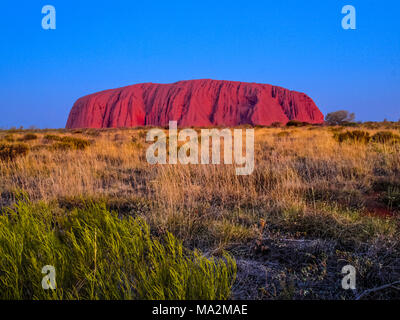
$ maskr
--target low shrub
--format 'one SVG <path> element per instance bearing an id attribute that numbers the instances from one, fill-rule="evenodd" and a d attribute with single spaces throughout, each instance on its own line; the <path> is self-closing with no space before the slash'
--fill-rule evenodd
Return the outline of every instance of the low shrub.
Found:
<path id="1" fill-rule="evenodd" d="M 127 217 L 120 220 L 116 214 L 107 210 L 105 205 L 92 203 L 63 214 L 44 203 L 33 204 L 26 200 L 18 200 L 14 207 L 4 209 L 0 215 L 0 299 L 163 299 L 226 299 L 230 297 L 232 287 L 236 274 L 236 263 L 227 253 L 221 258 L 206 258 L 198 251 L 191 251 L 183 247 L 182 243 L 169 233 L 160 241 L 153 237 L 147 224 L 140 218 Z M 56 290 L 42 290 L 42 268 L 47 265 L 53 266 L 56 272 L 55 282 Z"/>
<path id="2" fill-rule="evenodd" d="M 31 133 L 28 133 L 26 134 L 22 137 L 17 140 L 21 141 L 28 141 L 35 140 L 39 137 L 35 134 Z"/>
<path id="3" fill-rule="evenodd" d="M 44 136 L 44 139 L 51 141 L 61 141 L 62 139 L 62 137 L 56 135 L 48 134 Z"/>
<path id="4" fill-rule="evenodd" d="M 381 200 L 388 206 L 390 210 L 400 210 L 400 188 L 396 187 L 389 187 L 385 193 L 381 196 Z"/>
<path id="5" fill-rule="evenodd" d="M 346 122 L 342 123 L 342 126 L 347 127 L 358 127 L 359 125 L 358 123 L 354 122 Z"/>
<path id="6" fill-rule="evenodd" d="M 391 176 L 389 177 L 382 177 L 378 178 L 373 182 L 372 186 L 372 190 L 375 192 L 379 192 L 386 191 L 391 188 L 396 188 L 400 189 L 400 178 L 398 177 Z"/>
<path id="7" fill-rule="evenodd" d="M 118 133 L 116 135 L 115 133 L 113 140 L 116 141 L 127 141 L 128 139 L 125 135 Z"/>
<path id="8" fill-rule="evenodd" d="M 8 161 L 12 161 L 21 156 L 25 156 L 27 155 L 29 151 L 29 147 L 25 144 L 21 143 L 16 143 L 18 144 L 0 144 L 0 160 Z"/>
<path id="9" fill-rule="evenodd" d="M 335 134 L 343 131 L 344 129 L 344 127 L 342 126 L 330 126 L 332 127 L 328 127 L 328 130 Z"/>
<path id="10" fill-rule="evenodd" d="M 301 127 L 309 125 L 310 124 L 306 122 L 302 122 L 297 120 L 289 120 L 291 121 L 287 122 L 286 126 Z"/>
<path id="11" fill-rule="evenodd" d="M 379 131 L 373 135 L 371 139 L 373 142 L 380 143 L 388 143 L 399 142 L 400 140 L 400 136 L 395 134 L 390 131 Z"/>
<path id="12" fill-rule="evenodd" d="M 72 144 L 63 142 L 56 142 L 58 143 L 54 143 L 51 147 L 50 150 L 59 150 L 63 151 L 72 150 L 74 149 L 74 146 Z"/>
<path id="13" fill-rule="evenodd" d="M 8 142 L 14 142 L 15 140 L 13 134 L 7 134 L 4 136 L 4 140 L 6 140 Z"/>
<path id="14" fill-rule="evenodd" d="M 84 131 L 84 134 L 88 136 L 95 137 L 99 137 L 101 134 L 100 130 L 98 129 L 88 129 Z"/>
<path id="15" fill-rule="evenodd" d="M 379 123 L 375 122 L 367 121 L 369 122 L 365 122 L 361 125 L 367 129 L 378 129 L 380 125 Z"/>
<path id="16" fill-rule="evenodd" d="M 141 130 L 138 132 L 138 136 L 140 139 L 144 139 L 145 138 L 147 133 L 146 132 L 145 130 Z"/>
<path id="17" fill-rule="evenodd" d="M 57 143 L 52 144 L 53 149 L 60 150 L 83 150 L 87 148 L 90 144 L 90 141 L 84 139 L 72 137 L 67 136 L 55 141 L 59 141 Z"/>
<path id="18" fill-rule="evenodd" d="M 282 132 L 278 132 L 276 135 L 276 137 L 281 138 L 285 138 L 289 136 L 290 134 L 290 132 L 286 131 L 280 131 Z"/>
<path id="19" fill-rule="evenodd" d="M 273 122 L 271 125 L 271 127 L 278 128 L 276 127 L 281 127 L 284 125 L 280 122 Z"/>
<path id="20" fill-rule="evenodd" d="M 30 147 L 30 151 L 34 152 L 38 152 L 44 150 L 49 150 L 49 146 L 44 144 L 38 144 L 34 145 Z"/>
<path id="21" fill-rule="evenodd" d="M 352 131 L 348 131 L 340 133 L 335 133 L 334 138 L 340 143 L 345 142 L 349 142 L 362 143 L 367 144 L 371 139 L 370 135 L 368 132 L 359 130 L 356 130 Z"/>

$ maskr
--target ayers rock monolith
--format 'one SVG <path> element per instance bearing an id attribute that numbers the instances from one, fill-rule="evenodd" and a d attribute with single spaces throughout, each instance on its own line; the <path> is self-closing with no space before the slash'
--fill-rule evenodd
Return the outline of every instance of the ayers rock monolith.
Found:
<path id="1" fill-rule="evenodd" d="M 286 123 L 290 120 L 297 120 L 310 123 L 323 123 L 323 115 L 310 97 L 303 93 L 288 90 L 281 87 L 264 84 L 214 80 L 205 79 L 182 81 L 170 84 L 143 83 L 120 88 L 107 90 L 82 97 L 76 101 L 70 113 L 66 128 L 99 128 L 144 126 L 148 125 L 159 126 L 166 126 L 170 120 L 177 120 L 180 127 L 199 126 L 203 127 L 212 126 L 235 126 L 244 124 L 257 125 L 269 125 L 274 122 Z"/>

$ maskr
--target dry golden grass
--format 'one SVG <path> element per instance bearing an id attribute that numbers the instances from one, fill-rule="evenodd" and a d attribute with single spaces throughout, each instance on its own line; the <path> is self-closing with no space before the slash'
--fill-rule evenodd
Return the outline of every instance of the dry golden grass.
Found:
<path id="1" fill-rule="evenodd" d="M 118 199 L 143 198 L 163 209 L 158 221 L 162 222 L 181 211 L 192 214 L 194 220 L 199 215 L 215 214 L 212 207 L 224 208 L 229 210 L 264 207 L 269 203 L 271 207 L 313 209 L 322 203 L 337 206 L 346 209 L 361 209 L 364 213 L 373 210 L 364 202 L 375 194 L 374 183 L 380 179 L 396 184 L 400 167 L 399 144 L 379 144 L 337 143 L 330 128 L 305 127 L 292 129 L 256 128 L 255 149 L 255 170 L 250 176 L 236 176 L 233 165 L 149 165 L 145 159 L 146 143 L 144 129 L 102 130 L 97 137 L 68 133 L 59 135 L 92 140 L 87 150 L 56 150 L 51 148 L 52 142 L 45 139 L 46 134 L 37 134 L 38 139 L 27 142 L 33 150 L 25 157 L 21 157 L 13 161 L 2 161 L 0 171 L 0 190 L 3 195 L 3 203 L 8 202 L 4 197 L 16 190 L 25 190 L 33 200 L 56 200 L 64 198 L 79 197 L 97 198 L 102 197 Z M 367 130 L 372 134 L 378 130 Z"/>
<path id="2" fill-rule="evenodd" d="M 51 147 L 54 142 L 44 137 L 49 132 L 36 131 L 37 139 L 24 141 L 32 148 L 28 155 L 14 160 L 0 162 L 0 182 L 1 202 L 3 206 L 12 204 L 15 191 L 24 190 L 32 200 L 56 201 L 61 207 L 76 206 L 86 199 L 100 199 L 121 214 L 140 215 L 160 234 L 170 231 L 184 241 L 187 246 L 202 248 L 216 255 L 222 249 L 229 249 L 241 256 L 241 245 L 259 250 L 265 241 L 281 233 L 281 238 L 316 239 L 335 242 L 352 252 L 362 244 L 385 239 L 398 239 L 399 229 L 400 143 L 339 143 L 334 137 L 335 132 L 354 129 L 321 127 L 302 127 L 298 128 L 255 128 L 255 170 L 250 176 L 237 176 L 233 165 L 148 165 L 145 156 L 146 148 L 145 129 L 124 129 L 52 132 L 51 134 L 81 138 L 92 142 L 85 150 L 59 150 Z M 15 141 L 24 136 L 27 132 L 13 133 Z M 372 135 L 380 130 L 361 128 Z M 260 227 L 260 221 L 265 221 L 266 226 Z M 399 134 L 398 129 L 389 129 L 394 133 Z M 253 255 L 253 250 L 243 255 Z M 7 134 L 0 134 L 0 139 Z"/>

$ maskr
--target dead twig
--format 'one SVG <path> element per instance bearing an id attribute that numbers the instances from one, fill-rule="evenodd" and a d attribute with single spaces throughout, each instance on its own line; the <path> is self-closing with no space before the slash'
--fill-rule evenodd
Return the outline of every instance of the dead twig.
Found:
<path id="1" fill-rule="evenodd" d="M 400 281 L 395 281 L 395 282 L 378 287 L 366 290 L 356 297 L 355 300 L 359 300 L 363 297 L 373 292 L 376 292 L 384 289 L 391 288 L 397 289 L 399 288 L 395 287 L 396 284 L 400 284 Z"/>

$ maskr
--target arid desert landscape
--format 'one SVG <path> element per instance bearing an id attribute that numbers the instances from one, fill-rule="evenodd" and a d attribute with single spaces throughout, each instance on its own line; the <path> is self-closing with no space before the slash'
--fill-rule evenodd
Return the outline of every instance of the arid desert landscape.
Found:
<path id="1" fill-rule="evenodd" d="M 0 131 L 0 262 L 1 299 L 399 299 L 400 269 L 400 124 L 395 122 L 353 124 L 344 126 L 310 125 L 293 122 L 287 126 L 255 126 L 255 168 L 251 175 L 237 176 L 233 165 L 151 165 L 145 160 L 147 128 L 93 129 L 13 129 Z M 57 272 L 57 290 L 42 290 L 40 269 L 45 265 L 54 265 Z M 341 285 L 343 266 L 349 264 L 357 268 L 357 290 L 344 290 Z"/>

